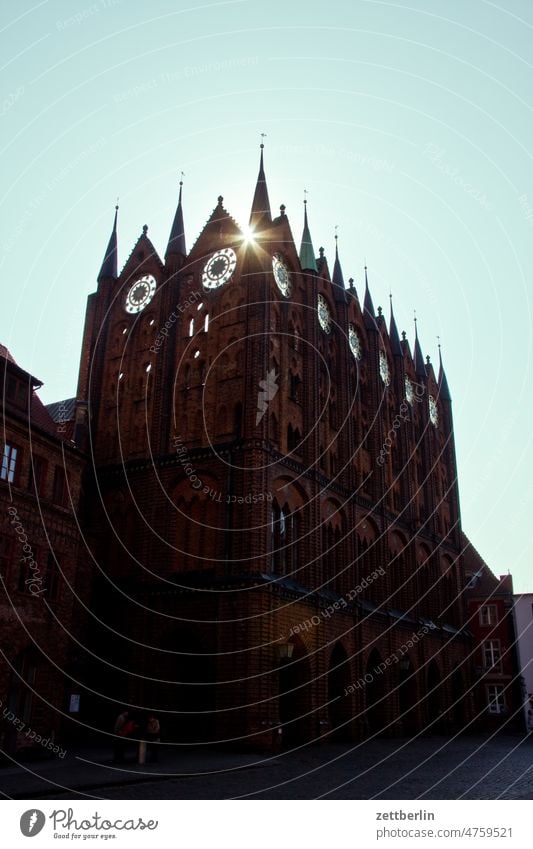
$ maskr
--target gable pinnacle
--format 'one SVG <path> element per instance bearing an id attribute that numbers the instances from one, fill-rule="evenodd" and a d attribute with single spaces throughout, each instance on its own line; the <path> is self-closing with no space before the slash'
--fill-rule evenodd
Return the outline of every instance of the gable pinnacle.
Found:
<path id="1" fill-rule="evenodd" d="M 392 291 L 389 295 L 390 301 L 390 313 L 389 336 L 393 355 L 400 356 L 404 354 L 401 346 L 396 323 L 393 310 L 392 295 Z"/>
<path id="2" fill-rule="evenodd" d="M 426 369 L 420 343 L 418 337 L 416 312 L 415 310 L 414 324 L 415 322 L 415 338 L 413 360 L 414 360 L 415 372 L 419 377 L 426 377 L 427 375 Z"/>
<path id="3" fill-rule="evenodd" d="M 178 203 L 170 234 L 166 252 L 165 253 L 165 259 L 171 254 L 186 256 L 186 248 L 183 217 L 182 200 L 183 179 L 179 180 L 179 194 Z M 185 173 L 181 172 L 182 179 Z"/>
<path id="4" fill-rule="evenodd" d="M 115 208 L 114 222 L 112 232 L 109 240 L 108 245 L 100 271 L 97 278 L 98 281 L 105 279 L 116 279 L 118 275 L 117 237 L 118 201 Z"/>
<path id="5" fill-rule="evenodd" d="M 262 224 L 266 223 L 268 224 L 272 223 L 272 218 L 264 168 L 264 160 L 263 156 L 264 144 L 262 140 L 260 147 L 260 165 L 249 221 L 249 226 L 255 230 Z M 260 137 L 264 138 L 266 134 L 262 133 Z"/>
<path id="6" fill-rule="evenodd" d="M 368 278 L 368 272 L 366 263 L 364 267 L 365 275 L 365 291 L 363 309 L 363 316 L 365 324 L 369 329 L 376 329 L 375 312 L 369 287 Z"/>
<path id="7" fill-rule="evenodd" d="M 304 201 L 304 226 L 299 256 L 301 267 L 303 271 L 312 271 L 316 273 L 318 270 L 310 233 L 308 224 L 307 211 L 307 199 L 305 196 Z"/>
<path id="8" fill-rule="evenodd" d="M 443 400 L 451 402 L 451 396 L 446 376 L 443 365 L 442 358 L 440 339 L 441 338 L 437 337 L 439 339 L 438 343 L 439 357 L 439 373 L 438 377 L 439 397 Z"/>

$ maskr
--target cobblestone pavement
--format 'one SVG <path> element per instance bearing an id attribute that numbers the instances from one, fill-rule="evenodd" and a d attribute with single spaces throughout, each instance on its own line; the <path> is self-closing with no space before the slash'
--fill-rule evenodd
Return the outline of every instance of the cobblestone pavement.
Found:
<path id="1" fill-rule="evenodd" d="M 272 756 L 230 753 L 168 750 L 163 753 L 161 761 L 146 768 L 128 764 L 124 772 L 112 767 L 108 753 L 72 755 L 69 761 L 51 764 L 38 775 L 18 769 L 0 770 L 0 788 L 5 796 L 22 798 L 199 799 L 253 798 L 258 799 L 460 799 L 533 799 L 533 737 L 501 736 L 492 739 L 485 737 L 465 737 L 454 739 L 435 737 L 412 740 L 377 740 L 351 745 L 333 744 L 309 747 Z"/>

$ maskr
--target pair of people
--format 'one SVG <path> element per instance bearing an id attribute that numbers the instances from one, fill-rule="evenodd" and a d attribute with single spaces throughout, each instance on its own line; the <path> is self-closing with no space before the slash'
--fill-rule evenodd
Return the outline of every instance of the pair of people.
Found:
<path id="1" fill-rule="evenodd" d="M 138 739 L 147 743 L 147 748 L 148 760 L 158 761 L 158 747 L 160 740 L 160 725 L 159 721 L 155 715 L 151 713 L 147 715 L 145 722 L 141 726 L 126 708 L 119 715 L 116 720 L 114 728 L 115 737 L 114 754 L 114 763 L 120 763 L 124 762 L 126 749 L 128 738 Z"/>

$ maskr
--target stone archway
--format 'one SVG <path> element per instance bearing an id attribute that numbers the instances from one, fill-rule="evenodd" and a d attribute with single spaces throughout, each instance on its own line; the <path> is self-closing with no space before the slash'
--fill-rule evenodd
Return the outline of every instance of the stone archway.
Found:
<path id="1" fill-rule="evenodd" d="M 334 647 L 329 661 L 328 682 L 328 697 L 329 719 L 335 741 L 343 742 L 351 740 L 352 736 L 351 720 L 353 719 L 352 702 L 353 697 L 345 692 L 351 683 L 350 665 L 346 651 L 342 643 L 337 642 Z"/>
<path id="2" fill-rule="evenodd" d="M 312 698 L 313 680 L 312 670 L 305 646 L 298 637 L 294 637 L 290 640 L 293 647 L 292 657 L 280 661 L 279 668 L 279 697 L 278 704 L 283 748 L 291 748 L 297 746 L 313 738 L 313 730 L 315 722 L 314 716 L 311 712 L 313 704 Z"/>
<path id="3" fill-rule="evenodd" d="M 219 736 L 215 700 L 217 685 L 216 657 L 210 651 L 207 643 L 202 642 L 194 632 L 180 628 L 170 639 L 165 641 L 165 648 L 171 648 L 168 652 L 158 652 L 156 660 L 149 664 L 148 674 L 160 680 L 145 690 L 144 703 L 157 713 L 161 724 L 161 734 L 163 739 L 196 744 L 217 742 Z"/>
<path id="4" fill-rule="evenodd" d="M 398 692 L 399 700 L 400 717 L 402 732 L 407 735 L 413 735 L 417 729 L 417 716 L 416 712 L 417 700 L 417 689 L 416 672 L 408 655 L 404 655 L 399 664 L 399 688 Z"/>
<path id="5" fill-rule="evenodd" d="M 370 734 L 375 735 L 383 731 L 387 723 L 387 715 L 385 693 L 385 683 L 382 672 L 377 671 L 382 663 L 382 659 L 380 653 L 374 648 L 369 656 L 366 668 L 365 679 L 366 720 Z"/>

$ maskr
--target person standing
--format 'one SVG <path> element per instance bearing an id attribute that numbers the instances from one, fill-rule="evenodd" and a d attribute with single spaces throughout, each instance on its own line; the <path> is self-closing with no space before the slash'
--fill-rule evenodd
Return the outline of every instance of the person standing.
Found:
<path id="1" fill-rule="evenodd" d="M 118 716 L 115 722 L 114 729 L 115 738 L 114 747 L 114 763 L 120 763 L 124 762 L 124 758 L 126 743 L 126 738 L 128 733 L 128 729 L 131 723 L 128 710 L 124 709 Z"/>
<path id="2" fill-rule="evenodd" d="M 160 722 L 154 714 L 149 714 L 146 725 L 146 731 L 145 733 L 148 746 L 148 761 L 157 762 L 158 760 L 160 737 Z"/>

